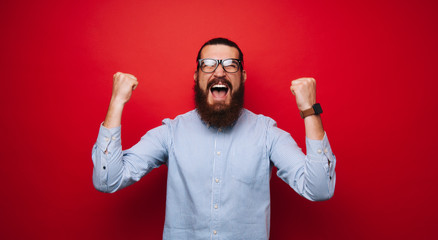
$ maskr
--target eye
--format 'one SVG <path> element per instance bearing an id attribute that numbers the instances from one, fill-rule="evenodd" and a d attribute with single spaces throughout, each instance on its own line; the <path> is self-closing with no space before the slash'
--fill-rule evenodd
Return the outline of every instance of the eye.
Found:
<path id="1" fill-rule="evenodd" d="M 237 67 L 238 63 L 239 64 L 236 60 L 231 59 L 227 59 L 225 60 L 224 61 L 224 66 L 227 67 Z"/>
<path id="2" fill-rule="evenodd" d="M 237 72 L 239 68 L 239 62 L 237 60 L 231 59 L 226 59 L 223 61 L 223 65 L 226 70 L 226 71 L 231 72 Z"/>
<path id="3" fill-rule="evenodd" d="M 212 67 L 216 65 L 216 61 L 212 59 L 204 59 L 202 63 L 203 66 Z"/>

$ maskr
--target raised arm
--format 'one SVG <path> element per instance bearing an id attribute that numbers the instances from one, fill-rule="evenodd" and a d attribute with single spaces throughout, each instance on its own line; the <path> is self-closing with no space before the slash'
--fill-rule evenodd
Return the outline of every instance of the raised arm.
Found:
<path id="1" fill-rule="evenodd" d="M 98 137 L 92 151 L 92 158 L 94 166 L 93 171 L 93 183 L 96 189 L 103 192 L 114 192 L 127 186 L 137 181 L 154 168 L 158 167 L 167 161 L 167 135 L 168 137 L 167 127 L 164 125 L 151 130 L 145 135 L 141 139 L 137 144 L 130 149 L 122 151 L 121 138 L 121 117 L 124 106 L 129 100 L 133 91 L 138 84 L 137 80 L 133 75 L 118 72 L 113 76 L 113 90 L 111 99 L 107 114 L 104 122 L 100 127 Z"/>
<path id="2" fill-rule="evenodd" d="M 277 175 L 292 187 L 298 193 L 309 200 L 316 201 L 326 200 L 332 197 L 335 187 L 336 175 L 335 171 L 336 159 L 333 153 L 322 125 L 321 117 L 318 115 L 311 115 L 304 118 L 306 134 L 306 155 L 303 154 L 290 135 L 283 131 L 275 127 L 272 128 L 271 135 L 274 143 L 271 154 L 271 159 L 278 170 Z M 314 78 L 301 78 L 296 80 L 292 81 L 290 89 L 295 96 L 297 105 L 299 111 L 304 111 L 311 108 L 316 102 L 316 83 Z"/>

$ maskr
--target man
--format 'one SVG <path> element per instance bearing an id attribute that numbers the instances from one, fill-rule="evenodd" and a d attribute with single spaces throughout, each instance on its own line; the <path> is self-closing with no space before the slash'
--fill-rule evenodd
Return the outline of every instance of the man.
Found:
<path id="1" fill-rule="evenodd" d="M 239 47 L 229 39 L 215 38 L 205 43 L 200 49 L 197 59 L 198 65 L 194 75 L 196 109 L 177 117 L 173 120 L 165 119 L 163 125 L 151 130 L 141 138 L 140 142 L 130 149 L 122 151 L 121 142 L 121 117 L 123 108 L 138 84 L 137 79 L 130 74 L 118 73 L 114 75 L 113 91 L 107 115 L 101 127 L 92 155 L 94 165 L 93 182 L 96 189 L 105 192 L 114 192 L 135 182 L 153 169 L 163 164 L 168 166 L 166 214 L 163 239 L 239 239 L 262 240 L 269 238 L 270 220 L 270 188 L 269 183 L 273 166 L 278 167 L 277 175 L 287 183 L 298 193 L 309 200 L 316 201 L 329 199 L 333 195 L 335 183 L 335 159 L 322 126 L 320 115 L 322 111 L 316 101 L 315 79 L 303 78 L 292 81 L 290 89 L 295 96 L 298 108 L 305 120 L 307 156 L 303 154 L 290 135 L 286 132 L 277 128 L 273 120 L 262 115 L 257 115 L 243 108 L 244 84 L 246 80 L 246 72 L 243 68 L 243 55 Z"/>

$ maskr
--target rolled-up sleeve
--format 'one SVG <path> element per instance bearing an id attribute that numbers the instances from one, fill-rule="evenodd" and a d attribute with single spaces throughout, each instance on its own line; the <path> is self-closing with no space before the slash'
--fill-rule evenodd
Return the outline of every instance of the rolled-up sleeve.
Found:
<path id="1" fill-rule="evenodd" d="M 298 193 L 309 200 L 316 201 L 321 201 L 326 200 L 332 197 L 334 192 L 335 187 L 336 175 L 335 171 L 336 159 L 331 149 L 326 133 L 322 140 L 313 140 L 306 138 L 306 142 L 307 154 L 305 155 L 297 145 L 289 133 L 277 128 L 274 123 L 268 134 L 271 144 L 269 145 L 270 159 L 277 168 L 277 175 L 294 189 Z"/>
<path id="2" fill-rule="evenodd" d="M 306 145 L 307 153 L 305 161 L 306 163 L 305 169 L 307 178 L 305 183 L 307 188 L 308 194 L 314 200 L 326 200 L 332 197 L 334 193 L 336 177 L 335 168 L 336 163 L 336 159 L 329 142 L 325 132 L 323 140 L 313 140 L 306 138 Z M 319 194 L 313 194 L 311 194 L 315 192 Z"/>
<path id="3" fill-rule="evenodd" d="M 114 192 L 132 184 L 148 173 L 153 169 L 167 162 L 168 151 L 167 142 L 168 136 L 167 127 L 164 125 L 153 129 L 144 135 L 138 143 L 128 150 L 122 151 L 121 136 L 121 127 L 108 129 L 101 124 L 97 140 L 92 150 L 92 160 L 94 165 L 93 172 L 93 183 L 96 189 L 103 192 Z"/>

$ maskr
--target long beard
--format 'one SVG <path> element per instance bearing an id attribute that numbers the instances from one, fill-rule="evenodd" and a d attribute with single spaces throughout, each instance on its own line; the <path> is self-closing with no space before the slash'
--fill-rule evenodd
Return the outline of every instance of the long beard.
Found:
<path id="1" fill-rule="evenodd" d="M 237 120 L 242 112 L 244 100 L 244 84 L 242 80 L 240 86 L 232 95 L 230 104 L 228 105 L 224 103 L 217 103 L 210 105 L 207 101 L 207 96 L 209 88 L 205 91 L 200 88 L 198 79 L 197 81 L 196 79 L 194 87 L 195 97 L 195 102 L 197 110 L 202 120 L 206 123 L 219 128 L 227 127 L 233 125 Z M 233 89 L 229 89 L 230 92 Z"/>

